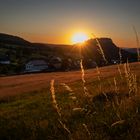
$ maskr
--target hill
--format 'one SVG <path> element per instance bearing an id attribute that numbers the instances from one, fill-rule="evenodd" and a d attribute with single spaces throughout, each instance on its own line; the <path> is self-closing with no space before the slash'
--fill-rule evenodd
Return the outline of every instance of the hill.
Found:
<path id="1" fill-rule="evenodd" d="M 30 46 L 31 44 L 31 43 L 25 40 L 24 39 L 17 36 L 10 35 L 8 34 L 0 33 L 0 43 L 9 44 L 21 45 L 26 46 Z"/>
<path id="2" fill-rule="evenodd" d="M 136 54 L 137 54 L 137 48 L 121 48 L 124 50 L 131 53 Z M 140 49 L 139 50 L 140 52 Z"/>
<path id="3" fill-rule="evenodd" d="M 5 58 L 9 58 L 10 64 L 9 66 L 1 66 L 0 70 L 0 74 L 9 75 L 23 73 L 26 62 L 32 59 L 44 59 L 49 63 L 50 63 L 50 59 L 55 56 L 61 58 L 62 62 L 63 63 L 61 68 L 60 71 L 64 71 L 67 69 L 71 70 L 76 69 L 77 69 L 77 67 L 74 62 L 78 63 L 78 62 L 81 58 L 79 51 L 81 46 L 79 46 L 79 44 L 70 45 L 48 44 L 36 43 L 32 43 L 21 38 L 16 36 L 4 34 L 0 33 L 0 62 L 5 56 Z M 137 61 L 137 55 L 119 48 L 113 42 L 110 38 L 97 38 L 95 39 L 91 39 L 86 41 L 83 48 L 82 49 L 82 55 L 85 69 L 86 68 L 91 68 L 93 67 L 93 63 L 99 66 L 110 65 L 118 63 L 120 63 L 120 58 L 122 62 L 126 62 L 128 60 L 129 62 L 133 62 Z M 107 62 L 106 64 L 105 62 L 103 56 L 103 52 Z M 98 42 L 99 42 L 101 46 L 100 48 Z M 120 52 L 121 54 L 121 59 L 120 56 Z"/>
<path id="4" fill-rule="evenodd" d="M 9 49 L 13 49 L 12 48 L 15 44 L 15 50 L 17 46 L 18 47 L 23 47 L 23 46 L 31 49 L 32 51 L 36 50 L 45 51 L 43 50 L 50 51 L 54 51 L 59 54 L 57 54 L 58 56 L 61 51 L 64 53 L 79 53 L 78 51 L 79 44 L 70 45 L 56 44 L 48 44 L 36 43 L 32 43 L 21 38 L 17 36 L 10 35 L 2 33 L 0 33 L 0 48 L 3 48 L 7 46 L 5 45 L 11 45 L 11 48 L 9 47 L 7 48 Z M 84 52 L 86 52 L 82 54 L 85 55 L 86 55 L 87 52 L 88 54 L 90 50 L 91 56 L 92 59 L 92 56 L 97 56 L 101 53 L 99 49 L 98 44 L 96 40 L 98 40 L 102 48 L 104 53 L 108 60 L 115 59 L 119 59 L 119 47 L 116 46 L 110 38 L 99 38 L 95 39 L 90 39 L 85 42 Z M 130 52 L 123 50 L 122 51 L 122 57 L 123 55 L 124 59 L 129 58 L 134 55 Z M 90 56 L 89 54 L 88 55 Z"/>
<path id="5" fill-rule="evenodd" d="M 116 63 L 120 62 L 120 58 L 122 62 L 126 62 L 127 60 L 131 62 L 132 61 L 136 61 L 136 55 L 135 55 L 120 48 L 116 46 L 110 38 L 98 38 L 96 39 L 91 39 L 86 42 L 86 46 L 84 52 L 83 50 L 84 57 L 85 55 L 87 60 L 88 57 L 95 59 L 94 60 L 99 63 L 97 64 L 99 65 L 104 62 L 103 58 L 103 54 L 106 60 L 109 64 L 113 64 L 113 62 L 117 62 Z M 96 40 L 98 40 L 99 43 L 98 44 Z M 101 48 L 99 46 L 100 44 Z M 104 54 L 101 53 L 103 52 Z M 121 53 L 121 57 L 120 55 Z"/>

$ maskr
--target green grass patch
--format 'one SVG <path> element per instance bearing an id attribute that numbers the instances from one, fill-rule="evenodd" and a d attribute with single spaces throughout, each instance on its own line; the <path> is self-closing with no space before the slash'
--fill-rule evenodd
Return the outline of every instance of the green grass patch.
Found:
<path id="1" fill-rule="evenodd" d="M 85 85 L 90 95 L 89 97 L 85 96 L 81 80 L 67 85 L 73 90 L 69 92 L 63 85 L 59 84 L 55 85 L 55 92 L 56 100 L 62 116 L 60 117 L 53 106 L 51 94 L 49 86 L 39 91 L 23 94 L 16 96 L 3 99 L 0 103 L 0 139 L 8 140 L 15 139 L 19 139 L 23 140 L 27 139 L 48 140 L 65 140 L 69 139 L 80 140 L 92 140 L 90 139 L 99 140 L 122 140 L 126 139 L 129 140 L 140 139 L 140 100 L 139 95 L 128 96 L 128 89 L 126 79 L 122 79 L 118 76 L 116 76 L 117 87 L 118 89 L 116 93 L 114 82 L 114 77 L 102 78 L 102 80 L 94 79 L 91 78 L 86 81 Z M 66 130 L 65 126 L 70 132 L 69 134 Z"/>

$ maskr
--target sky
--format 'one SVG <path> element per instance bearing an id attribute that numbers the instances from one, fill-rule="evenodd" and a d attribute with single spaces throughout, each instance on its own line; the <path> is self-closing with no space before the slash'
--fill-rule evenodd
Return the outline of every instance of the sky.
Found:
<path id="1" fill-rule="evenodd" d="M 91 34 L 94 33 L 98 37 L 108 37 L 112 38 L 113 42 L 117 45 L 121 47 L 136 47 L 136 41 L 134 32 L 132 26 L 136 28 L 138 35 L 140 34 L 140 0 L 0 0 L 0 32 L 15 35 L 22 37 L 27 40 L 33 42 L 51 43 L 58 44 L 72 44 L 71 39 L 75 32 L 85 32 L 91 38 Z"/>

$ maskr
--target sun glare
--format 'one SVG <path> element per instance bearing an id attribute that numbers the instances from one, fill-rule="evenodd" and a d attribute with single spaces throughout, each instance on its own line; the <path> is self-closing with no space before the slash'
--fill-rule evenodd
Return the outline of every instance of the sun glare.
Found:
<path id="1" fill-rule="evenodd" d="M 77 33 L 73 35 L 72 39 L 72 43 L 82 43 L 88 39 L 88 35 L 87 35 L 84 33 Z"/>

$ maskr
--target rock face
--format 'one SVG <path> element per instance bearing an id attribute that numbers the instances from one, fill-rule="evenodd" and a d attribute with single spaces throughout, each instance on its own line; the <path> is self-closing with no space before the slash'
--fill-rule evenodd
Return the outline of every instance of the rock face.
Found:
<path id="1" fill-rule="evenodd" d="M 127 61 L 127 59 L 130 61 L 135 61 L 136 59 L 136 55 L 130 53 L 125 51 L 120 48 L 116 46 L 110 38 L 99 38 L 95 39 L 92 39 L 88 40 L 85 44 L 85 46 L 82 51 L 83 57 L 84 55 L 85 60 L 88 59 L 92 59 L 97 62 L 98 65 L 105 65 L 104 57 L 107 60 L 108 64 L 113 64 L 115 62 L 119 62 L 120 60 L 120 56 L 121 58 L 122 63 L 123 62 Z M 98 44 L 99 42 L 100 44 L 100 45 Z M 121 56 L 120 55 L 121 53 Z"/>

